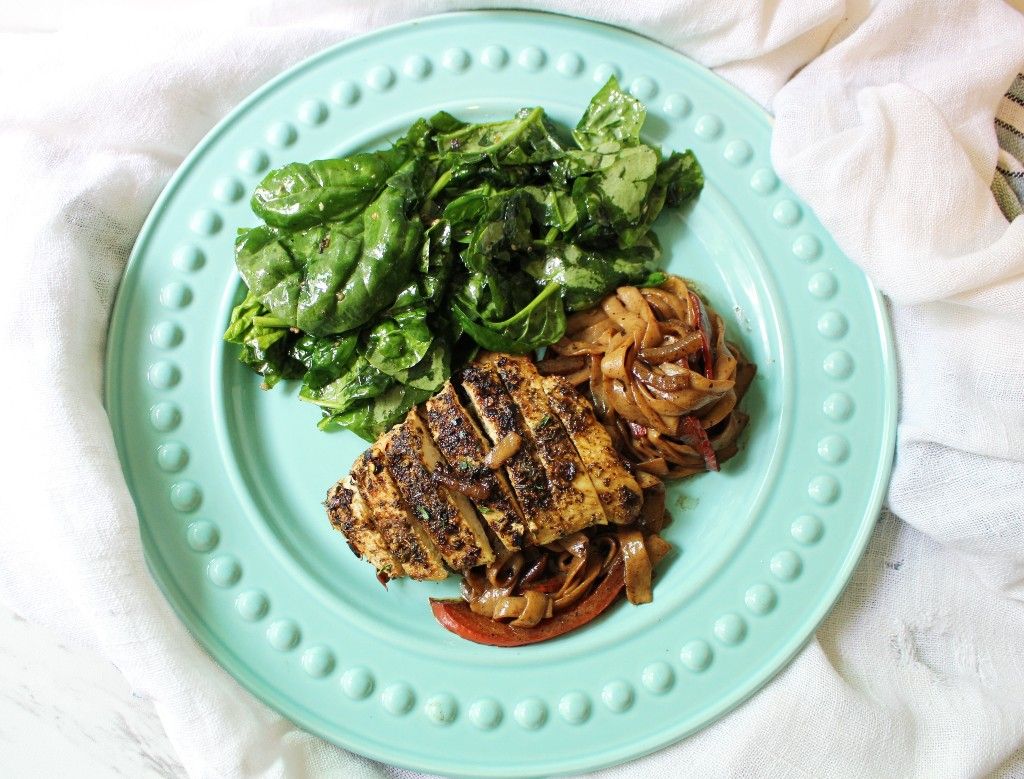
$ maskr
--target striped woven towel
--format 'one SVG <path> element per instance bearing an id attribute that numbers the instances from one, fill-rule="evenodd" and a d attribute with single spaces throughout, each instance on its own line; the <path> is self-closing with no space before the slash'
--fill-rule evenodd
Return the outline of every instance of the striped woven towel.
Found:
<path id="1" fill-rule="evenodd" d="M 1019 74 L 1002 100 L 995 118 L 996 132 L 1000 148 L 995 177 L 992 184 L 992 189 L 998 204 L 1008 220 L 1012 220 L 1024 211 L 1024 74 Z"/>

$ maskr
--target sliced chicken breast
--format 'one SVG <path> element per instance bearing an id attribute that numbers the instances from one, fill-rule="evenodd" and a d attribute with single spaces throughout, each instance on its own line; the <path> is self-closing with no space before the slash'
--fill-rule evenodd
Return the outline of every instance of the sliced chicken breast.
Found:
<path id="1" fill-rule="evenodd" d="M 560 376 L 542 377 L 528 357 L 487 353 L 463 369 L 422 406 L 416 408 L 358 458 L 349 476 L 340 480 L 328 493 L 327 509 L 332 525 L 344 534 L 352 550 L 390 578 L 443 579 L 452 571 L 462 571 L 491 562 L 504 552 L 549 543 L 596 524 L 634 522 L 643 503 L 643 473 L 635 475 L 617 451 L 607 430 L 600 424 L 590 403 Z M 504 460 L 500 465 L 490 465 L 488 457 L 500 443 Z"/>
<path id="2" fill-rule="evenodd" d="M 504 467 L 526 523 L 529 535 L 538 543 L 537 532 L 539 527 L 557 519 L 553 514 L 551 491 L 544 470 L 536 458 L 533 444 L 517 407 L 503 387 L 500 377 L 491 365 L 474 362 L 464 368 L 456 379 L 469 401 L 469 405 L 492 444 L 496 444 L 510 434 L 519 435 L 521 442 L 518 450 L 504 462 Z"/>
<path id="3" fill-rule="evenodd" d="M 491 470 L 484 462 L 491 447 L 469 412 L 464 408 L 452 383 L 448 383 L 425 403 L 425 417 L 430 432 L 438 448 L 457 475 L 477 483 L 487 491 L 487 497 L 473 501 L 481 516 L 494 535 L 508 551 L 516 551 L 532 542 L 529 533 L 503 469 Z"/>
<path id="4" fill-rule="evenodd" d="M 607 519 L 594 485 L 575 448 L 558 417 L 549 407 L 540 376 L 531 360 L 524 356 L 504 354 L 490 354 L 479 358 L 482 363 L 494 366 L 506 390 L 519 409 L 550 486 L 555 517 L 551 518 L 537 531 L 537 543 L 542 544 L 596 524 L 605 524 Z"/>
<path id="5" fill-rule="evenodd" d="M 328 493 L 326 505 L 331 524 L 344 535 L 349 546 L 357 557 L 364 559 L 376 568 L 379 574 L 390 579 L 399 578 L 405 575 L 404 570 L 400 562 L 392 553 L 383 537 L 374 525 L 372 517 L 351 476 L 347 475 L 331 488 Z"/>
<path id="6" fill-rule="evenodd" d="M 544 376 L 541 382 L 549 404 L 567 432 L 590 476 L 608 520 L 616 524 L 627 524 L 635 520 L 642 504 L 643 498 L 640 486 L 615 448 L 607 431 L 597 420 L 592 406 L 561 376 Z"/>
<path id="7" fill-rule="evenodd" d="M 422 580 L 437 580 L 447 578 L 448 572 L 438 549 L 424 529 L 414 520 L 406 503 L 386 466 L 383 448 L 378 446 L 379 442 L 356 460 L 351 472 L 355 483 L 366 504 L 371 510 L 375 526 L 387 544 L 393 555 L 399 559 L 405 572 L 412 578 Z"/>
<path id="8" fill-rule="evenodd" d="M 484 529 L 468 499 L 462 493 L 449 489 L 432 478 L 432 473 L 442 462 L 442 457 L 415 408 L 410 411 L 405 420 L 382 439 L 388 468 L 414 517 L 430 536 L 448 566 L 454 570 L 461 571 L 493 561 L 494 555 Z"/>

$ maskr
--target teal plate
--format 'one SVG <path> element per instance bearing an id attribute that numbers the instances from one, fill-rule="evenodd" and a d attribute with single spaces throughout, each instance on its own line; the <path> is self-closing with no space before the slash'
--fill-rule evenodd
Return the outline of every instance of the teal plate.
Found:
<path id="1" fill-rule="evenodd" d="M 895 436 L 894 360 L 884 306 L 864 275 L 844 257 L 808 208 L 778 180 L 769 160 L 771 121 L 761 109 L 705 69 L 642 37 L 595 23 L 529 12 L 475 12 L 426 18 L 349 41 L 292 68 L 247 99 L 196 148 L 161 195 L 138 239 L 115 307 L 108 348 L 107 405 L 152 572 L 194 637 L 244 686 L 304 728 L 362 754 L 416 770 L 456 775 L 534 776 L 596 769 L 654 751 L 713 721 L 759 688 L 799 650 L 838 597 L 871 533 L 887 484 Z M 382 145 L 414 119 L 443 108 L 469 120 L 505 117 L 523 105 L 542 105 L 561 122 L 574 124 L 591 95 L 612 73 L 649 107 L 648 138 L 671 148 L 694 148 L 709 182 L 693 209 L 661 218 L 657 228 L 673 272 L 696 279 L 759 370 L 745 404 L 752 418 L 742 451 L 719 472 L 684 481 L 670 490 L 673 554 L 660 568 L 653 604 L 636 608 L 624 604 L 579 632 L 538 646 L 506 650 L 472 644 L 444 631 L 432 620 L 426 598 L 455 593 L 457 584 L 396 581 L 385 591 L 329 525 L 320 502 L 366 444 L 351 434 L 317 432 L 318 409 L 296 400 L 294 386 L 263 392 L 220 337 L 240 288 L 232 260 L 234 227 L 254 223 L 247 195 L 269 167 Z"/>

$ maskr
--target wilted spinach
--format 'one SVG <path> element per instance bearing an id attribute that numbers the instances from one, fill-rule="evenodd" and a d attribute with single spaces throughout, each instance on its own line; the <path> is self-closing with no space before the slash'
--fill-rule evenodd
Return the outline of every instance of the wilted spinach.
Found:
<path id="1" fill-rule="evenodd" d="M 661 251 L 651 236 L 645 236 L 641 242 L 626 249 L 614 246 L 603 249 L 586 249 L 577 244 L 557 243 L 547 247 L 543 255 L 530 263 L 527 269 L 540 282 L 560 284 L 562 297 L 566 309 L 571 312 L 584 310 L 597 304 L 610 290 L 626 284 L 637 286 L 656 286 L 665 280 L 665 275 L 657 266 Z"/>
<path id="2" fill-rule="evenodd" d="M 460 326 L 476 343 L 488 350 L 515 353 L 529 353 L 560 339 L 566 330 L 565 306 L 559 296 L 561 285 L 552 281 L 532 300 L 506 320 L 494 322 L 476 317 L 457 300 L 453 301 L 453 310 Z"/>
<path id="3" fill-rule="evenodd" d="M 281 379 L 291 379 L 302 378 L 308 367 L 294 355 L 294 347 L 298 340 L 298 336 L 266 314 L 266 310 L 251 291 L 242 302 L 233 309 L 230 325 L 224 335 L 225 340 L 240 345 L 239 360 L 264 378 L 262 385 L 266 390 L 272 387 Z"/>
<path id="4" fill-rule="evenodd" d="M 240 345 L 239 359 L 264 377 L 265 388 L 282 379 L 303 379 L 299 397 L 322 407 L 321 429 L 347 428 L 371 441 L 429 395 L 480 348 L 526 354 L 555 341 L 564 333 L 567 313 L 588 308 L 621 284 L 654 285 L 663 282 L 658 241 L 650 229 L 664 208 L 677 208 L 696 197 L 704 184 L 701 168 L 691 151 L 667 154 L 641 140 L 646 108 L 611 79 L 600 89 L 571 133 L 553 124 L 540 107 L 525 108 L 506 121 L 471 124 L 443 112 L 417 122 L 389 149 L 284 166 L 267 174 L 253 194 L 252 207 L 262 224 L 239 230 L 234 259 L 249 292 L 233 313 L 224 339 Z"/>

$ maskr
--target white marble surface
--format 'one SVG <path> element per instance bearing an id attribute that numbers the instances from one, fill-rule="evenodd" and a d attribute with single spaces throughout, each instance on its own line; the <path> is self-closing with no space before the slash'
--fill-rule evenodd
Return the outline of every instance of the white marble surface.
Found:
<path id="1" fill-rule="evenodd" d="M 117 668 L 91 651 L 63 646 L 52 632 L 28 623 L 0 605 L 0 777 L 130 777 L 134 779 L 186 776 L 150 703 L 134 696 Z"/>

